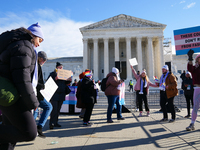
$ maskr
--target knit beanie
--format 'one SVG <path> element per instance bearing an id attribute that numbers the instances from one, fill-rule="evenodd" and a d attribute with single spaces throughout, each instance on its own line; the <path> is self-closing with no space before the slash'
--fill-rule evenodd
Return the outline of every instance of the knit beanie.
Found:
<path id="1" fill-rule="evenodd" d="M 60 62 L 56 62 L 56 69 L 58 66 L 62 66 L 62 65 Z"/>
<path id="2" fill-rule="evenodd" d="M 36 35 L 34 36 L 39 37 L 43 39 L 44 42 L 44 37 L 41 27 L 38 23 L 35 24 L 33 24 L 27 28 L 27 29 L 31 31 L 33 35 Z"/>
<path id="3" fill-rule="evenodd" d="M 47 54 L 43 51 L 39 51 L 38 53 L 38 57 L 43 58 L 44 61 L 48 60 L 47 59 Z"/>
<path id="4" fill-rule="evenodd" d="M 120 72 L 119 71 L 117 68 L 113 67 L 112 70 L 112 72 L 116 74 Z"/>
<path id="5" fill-rule="evenodd" d="M 198 54 L 195 58 L 196 63 L 197 62 L 197 58 L 199 58 L 200 56 L 200 54 Z"/>
<path id="6" fill-rule="evenodd" d="M 165 65 L 161 68 L 164 69 L 169 70 L 168 65 Z"/>

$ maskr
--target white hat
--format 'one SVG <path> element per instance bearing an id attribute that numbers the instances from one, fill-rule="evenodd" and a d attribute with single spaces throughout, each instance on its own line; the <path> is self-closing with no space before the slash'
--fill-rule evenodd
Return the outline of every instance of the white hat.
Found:
<path id="1" fill-rule="evenodd" d="M 169 70 L 168 65 L 165 65 L 161 68 L 164 69 Z"/>
<path id="2" fill-rule="evenodd" d="M 112 70 L 112 72 L 116 74 L 120 72 L 119 71 L 117 68 L 113 67 Z"/>
<path id="3" fill-rule="evenodd" d="M 192 78 L 192 76 L 190 72 L 188 71 L 187 70 L 186 74 L 189 74 L 190 78 Z"/>

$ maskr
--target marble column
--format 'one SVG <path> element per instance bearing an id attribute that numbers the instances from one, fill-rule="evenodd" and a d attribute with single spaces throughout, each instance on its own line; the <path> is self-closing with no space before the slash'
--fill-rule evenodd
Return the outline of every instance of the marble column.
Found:
<path id="1" fill-rule="evenodd" d="M 159 76 L 163 75 L 162 74 L 162 68 L 164 65 L 164 59 L 163 46 L 163 37 L 159 37 L 159 57 L 160 55 L 159 64 L 160 64 L 159 69 Z"/>
<path id="2" fill-rule="evenodd" d="M 98 68 L 99 70 L 98 65 L 99 64 L 98 57 L 98 38 L 94 38 L 93 40 L 94 44 L 94 48 L 93 61 L 93 71 L 94 69 L 93 76 L 94 80 L 98 80 L 99 79 L 98 76 Z"/>
<path id="3" fill-rule="evenodd" d="M 119 38 L 114 38 L 115 48 L 115 61 L 119 61 L 120 60 L 119 57 Z"/>
<path id="4" fill-rule="evenodd" d="M 142 40 L 141 42 L 142 37 L 136 37 L 137 41 L 137 56 L 138 66 L 138 70 L 141 72 L 143 68 L 142 55 Z"/>
<path id="5" fill-rule="evenodd" d="M 83 39 L 83 71 L 86 69 L 88 69 L 88 39 Z"/>
<path id="6" fill-rule="evenodd" d="M 131 59 L 131 37 L 126 37 L 126 63 L 127 75 L 127 79 L 125 80 L 129 80 L 128 81 L 132 79 L 132 72 L 130 66 L 129 59 Z"/>
<path id="7" fill-rule="evenodd" d="M 148 37 L 147 40 L 148 38 L 148 51 L 147 49 L 148 53 L 148 57 L 147 55 L 148 59 L 148 76 L 150 80 L 152 80 L 154 75 L 154 63 L 153 52 L 153 48 L 152 37 Z"/>
<path id="8" fill-rule="evenodd" d="M 104 40 L 104 77 L 106 77 L 109 72 L 109 53 L 108 48 L 109 50 L 108 43 L 109 39 L 107 38 L 102 39 Z"/>

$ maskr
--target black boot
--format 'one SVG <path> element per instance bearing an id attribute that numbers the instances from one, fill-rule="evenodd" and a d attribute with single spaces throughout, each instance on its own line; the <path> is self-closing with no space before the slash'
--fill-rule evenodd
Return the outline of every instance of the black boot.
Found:
<path id="1" fill-rule="evenodd" d="M 42 138 L 46 138 L 47 137 L 43 134 L 42 130 L 42 127 L 41 126 L 37 126 L 37 128 L 38 136 Z"/>

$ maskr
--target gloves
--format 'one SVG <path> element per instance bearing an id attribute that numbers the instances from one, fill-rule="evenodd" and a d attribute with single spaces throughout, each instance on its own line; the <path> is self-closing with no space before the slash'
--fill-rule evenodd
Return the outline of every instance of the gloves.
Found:
<path id="1" fill-rule="evenodd" d="M 188 55 L 188 59 L 189 61 L 193 61 L 193 55 L 194 51 L 190 49 L 187 54 Z"/>

